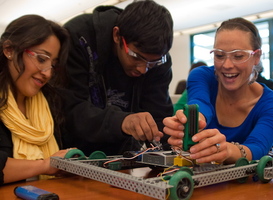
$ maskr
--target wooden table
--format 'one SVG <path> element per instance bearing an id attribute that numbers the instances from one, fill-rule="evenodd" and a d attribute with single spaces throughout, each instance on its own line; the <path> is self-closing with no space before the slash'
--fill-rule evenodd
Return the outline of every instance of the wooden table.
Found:
<path id="1" fill-rule="evenodd" d="M 13 191 L 16 186 L 28 185 L 32 185 L 45 190 L 58 194 L 61 200 L 85 200 L 89 199 L 96 200 L 94 199 L 105 200 L 153 200 L 155 199 L 147 196 L 111 186 L 110 185 L 93 180 L 73 175 L 65 177 L 52 179 L 27 182 L 19 182 L 0 186 L 0 200 L 18 200 L 14 194 Z M 273 181 L 265 184 L 259 182 L 253 182 L 251 176 L 246 183 L 238 183 L 236 180 L 194 189 L 191 200 L 268 200 L 273 198 Z M 125 172 L 139 177 L 154 177 L 159 172 L 146 167 L 144 168 L 125 170 Z"/>

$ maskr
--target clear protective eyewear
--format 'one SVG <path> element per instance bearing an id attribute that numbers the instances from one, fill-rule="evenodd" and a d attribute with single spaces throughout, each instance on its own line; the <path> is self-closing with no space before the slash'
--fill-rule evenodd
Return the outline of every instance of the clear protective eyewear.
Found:
<path id="1" fill-rule="evenodd" d="M 165 56 L 164 54 L 161 58 L 161 59 L 154 61 L 148 61 L 141 56 L 130 49 L 129 49 L 125 40 L 123 36 L 122 39 L 125 50 L 126 53 L 131 56 L 146 63 L 146 67 L 147 69 L 151 69 L 151 68 L 159 66 L 167 62 L 166 54 Z"/>
<path id="2" fill-rule="evenodd" d="M 214 49 L 210 51 L 210 54 L 212 58 L 215 62 L 220 63 L 224 63 L 227 58 L 229 58 L 233 63 L 234 64 L 238 64 L 246 62 L 252 56 L 260 50 L 258 49 L 254 51 L 252 50 L 235 50 L 227 52 L 223 50 L 219 49 Z"/>
<path id="3" fill-rule="evenodd" d="M 52 65 L 52 64 L 50 56 L 44 54 L 40 54 L 32 51 L 28 49 L 25 49 L 25 53 L 26 52 L 33 63 L 40 71 L 45 72 L 50 69 L 54 68 L 56 66 Z"/>

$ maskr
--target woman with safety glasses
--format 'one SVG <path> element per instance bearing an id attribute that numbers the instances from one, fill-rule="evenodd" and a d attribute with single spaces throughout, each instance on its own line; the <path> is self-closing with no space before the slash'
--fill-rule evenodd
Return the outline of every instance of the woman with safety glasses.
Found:
<path id="1" fill-rule="evenodd" d="M 232 163 L 236 162 L 240 157 L 244 157 L 250 160 L 256 160 L 267 154 L 272 146 L 273 140 L 273 91 L 263 84 L 255 81 L 261 68 L 260 58 L 262 53 L 261 50 L 261 39 L 258 31 L 254 24 L 242 18 L 235 18 L 223 22 L 216 32 L 214 49 L 210 52 L 214 60 L 214 66 L 210 67 L 203 66 L 192 70 L 188 78 L 188 104 L 199 104 L 199 127 L 200 131 L 191 138 L 196 144 L 189 149 L 191 158 L 196 160 L 199 163 L 203 163 L 215 161 L 219 162 Z M 171 136 L 168 141 L 171 145 L 181 147 L 184 134 L 183 129 L 187 119 L 180 109 L 175 116 L 164 119 L 164 132 Z"/>
<path id="2" fill-rule="evenodd" d="M 68 53 L 68 34 L 66 30 L 55 23 L 37 15 L 25 15 L 11 22 L 7 27 L 0 39 L 0 184 L 21 180 L 43 174 L 53 174 L 57 172 L 57 169 L 50 167 L 50 156 L 64 156 L 67 150 L 59 150 L 60 146 L 60 133 L 59 129 L 63 118 L 59 110 L 61 102 L 50 82 L 52 80 L 56 84 L 61 82 L 64 68 Z"/>

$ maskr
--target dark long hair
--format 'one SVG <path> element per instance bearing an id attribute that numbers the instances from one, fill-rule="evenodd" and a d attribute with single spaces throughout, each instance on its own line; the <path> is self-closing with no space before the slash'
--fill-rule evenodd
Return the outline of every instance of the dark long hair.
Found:
<path id="1" fill-rule="evenodd" d="M 69 42 L 69 37 L 67 31 L 55 22 L 46 19 L 38 15 L 25 15 L 18 18 L 11 22 L 6 28 L 0 39 L 0 92 L 1 96 L 0 101 L 0 109 L 5 109 L 7 103 L 9 86 L 15 92 L 15 86 L 11 77 L 8 66 L 8 61 L 4 53 L 4 48 L 12 50 L 13 54 L 12 58 L 15 66 L 20 76 L 21 76 L 25 69 L 22 56 L 25 49 L 41 44 L 52 35 L 54 35 L 59 39 L 61 46 L 58 57 L 58 62 L 56 68 L 50 81 L 41 89 L 47 100 L 48 101 L 54 122 L 54 133 L 58 142 L 60 135 L 59 126 L 63 121 L 63 117 L 61 114 L 61 100 L 54 88 L 53 85 L 60 86 L 64 84 L 66 79 L 65 72 L 65 64 L 68 56 Z"/>

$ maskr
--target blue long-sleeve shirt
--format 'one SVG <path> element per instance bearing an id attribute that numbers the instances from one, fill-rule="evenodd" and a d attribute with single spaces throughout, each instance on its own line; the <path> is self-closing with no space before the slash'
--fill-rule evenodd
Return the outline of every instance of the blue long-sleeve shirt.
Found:
<path id="1" fill-rule="evenodd" d="M 250 112 L 242 124 L 237 127 L 226 127 L 219 124 L 216 113 L 215 106 L 216 102 L 216 98 L 218 91 L 218 82 L 215 76 L 214 71 L 214 66 L 210 67 L 203 66 L 195 69 L 191 72 L 188 78 L 187 88 L 188 92 L 188 104 L 198 104 L 200 112 L 204 115 L 206 119 L 207 125 L 206 129 L 214 128 L 218 129 L 221 133 L 225 135 L 228 142 L 238 142 L 246 146 L 251 150 L 252 154 L 252 159 L 257 160 L 268 153 L 273 143 L 273 91 L 263 84 L 261 84 L 264 88 L 262 96 Z"/>

